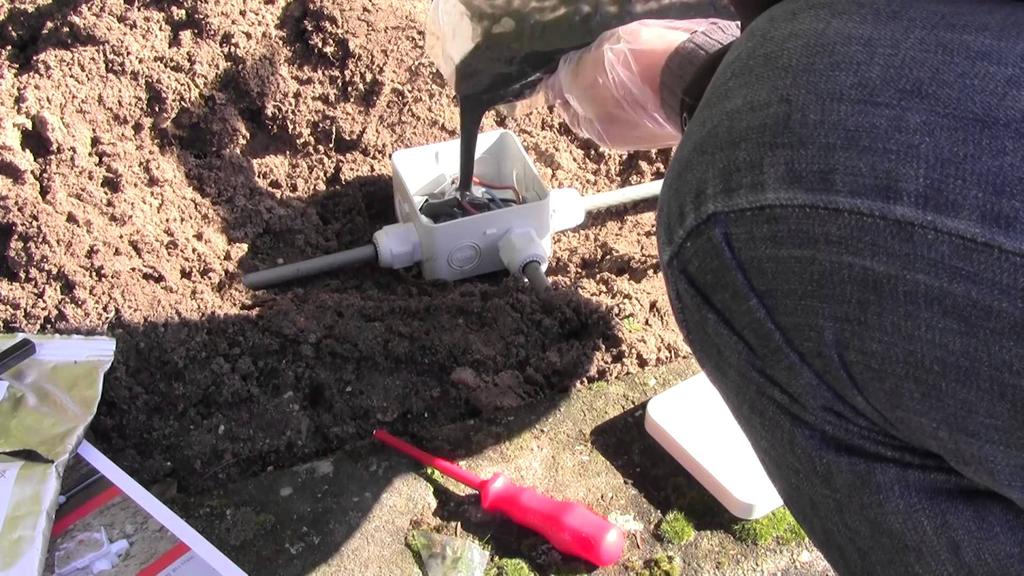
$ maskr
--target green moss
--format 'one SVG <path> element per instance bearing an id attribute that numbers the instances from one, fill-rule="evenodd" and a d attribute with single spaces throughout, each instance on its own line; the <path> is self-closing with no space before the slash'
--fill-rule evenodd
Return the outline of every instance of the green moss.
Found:
<path id="1" fill-rule="evenodd" d="M 415 530 L 414 530 L 407 533 L 405 544 L 408 549 L 413 552 L 417 559 L 419 559 L 422 552 L 427 545 L 420 532 Z"/>
<path id="2" fill-rule="evenodd" d="M 203 506 L 208 509 L 215 510 L 219 512 L 225 509 L 233 507 L 231 503 L 228 499 L 224 498 L 217 497 L 209 500 L 203 503 Z"/>
<path id="3" fill-rule="evenodd" d="M 433 485 L 442 485 L 444 477 L 439 471 L 432 467 L 426 467 L 421 473 L 424 478 Z"/>
<path id="4" fill-rule="evenodd" d="M 761 518 L 754 520 L 741 522 L 733 526 L 732 533 L 738 540 L 747 544 L 761 545 L 773 542 L 784 544 L 792 544 L 808 540 L 805 532 L 792 515 L 787 508 L 780 508 Z"/>
<path id="5" fill-rule="evenodd" d="M 630 316 L 623 319 L 622 323 L 625 329 L 630 332 L 634 332 L 634 333 L 643 331 L 643 325 L 633 317 Z"/>
<path id="6" fill-rule="evenodd" d="M 485 576 L 537 576 L 536 574 L 525 561 L 517 558 L 496 558 L 488 566 L 485 572 Z"/>
<path id="7" fill-rule="evenodd" d="M 674 544 L 682 544 L 690 540 L 695 534 L 695 529 L 691 521 L 681 512 L 677 510 L 672 510 L 665 515 L 658 529 L 658 533 L 664 541 Z"/>
<path id="8" fill-rule="evenodd" d="M 599 380 L 591 384 L 591 388 L 596 391 L 602 391 L 606 390 L 609 386 L 608 381 L 604 380 Z"/>
<path id="9" fill-rule="evenodd" d="M 268 513 L 258 514 L 254 523 L 257 529 L 261 531 L 265 531 L 270 529 L 276 524 L 276 520 L 274 516 Z"/>
<path id="10" fill-rule="evenodd" d="M 680 562 L 676 557 L 666 554 L 661 554 L 654 558 L 647 560 L 642 566 L 632 566 L 629 568 L 631 576 L 680 576 L 682 569 Z"/>

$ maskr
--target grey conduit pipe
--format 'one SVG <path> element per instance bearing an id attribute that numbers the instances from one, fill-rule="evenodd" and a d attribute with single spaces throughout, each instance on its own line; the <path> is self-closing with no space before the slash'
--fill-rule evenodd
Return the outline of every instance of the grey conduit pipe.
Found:
<path id="1" fill-rule="evenodd" d="M 246 287 L 257 290 L 343 268 L 364 264 L 377 263 L 378 256 L 373 243 L 359 247 L 303 261 L 251 273 L 243 276 L 242 281 Z M 616 190 L 585 196 L 580 199 L 585 213 L 658 197 L 661 191 L 663 180 L 653 181 Z M 550 287 L 550 283 L 538 264 L 525 266 L 523 273 L 531 283 L 539 288 Z"/>
<path id="2" fill-rule="evenodd" d="M 251 289 L 260 289 L 338 269 L 377 262 L 377 254 L 375 246 L 371 243 L 363 246 L 311 259 L 251 273 L 243 276 L 242 281 L 245 286 Z"/>
<path id="3" fill-rule="evenodd" d="M 659 179 L 649 182 L 630 186 L 611 191 L 584 196 L 581 199 L 584 211 L 589 212 L 629 203 L 637 202 L 658 197 L 661 192 L 663 180 Z"/>
<path id="4" fill-rule="evenodd" d="M 540 290 L 550 288 L 550 281 L 546 276 L 539 262 L 531 261 L 526 264 L 523 268 L 523 274 L 533 288 Z"/>

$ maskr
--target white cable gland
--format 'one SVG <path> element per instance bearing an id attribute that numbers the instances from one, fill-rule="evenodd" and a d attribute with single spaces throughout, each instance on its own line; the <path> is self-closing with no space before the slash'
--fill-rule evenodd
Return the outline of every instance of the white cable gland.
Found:
<path id="1" fill-rule="evenodd" d="M 523 267 L 532 262 L 539 263 L 542 270 L 546 270 L 548 262 L 548 256 L 543 244 L 534 231 L 528 228 L 515 228 L 508 231 L 500 240 L 498 246 L 499 255 L 507 270 L 517 276 L 523 276 Z"/>
<path id="2" fill-rule="evenodd" d="M 372 240 L 377 252 L 379 266 L 386 268 L 397 269 L 414 265 L 422 259 L 421 246 L 420 240 L 415 226 L 410 223 L 395 223 L 382 228 L 373 235 Z"/>
<path id="3" fill-rule="evenodd" d="M 571 188 L 554 189 L 549 193 L 550 205 L 550 221 L 552 234 L 574 228 L 582 224 L 586 216 L 586 212 L 581 194 L 575 189 Z"/>
<path id="4" fill-rule="evenodd" d="M 101 527 L 100 532 L 87 532 L 79 534 L 69 541 L 62 544 L 54 553 L 54 573 L 58 576 L 66 576 L 89 573 L 96 575 L 110 570 L 119 563 L 120 559 L 131 545 L 125 538 L 112 543 L 108 539 L 105 529 Z"/>

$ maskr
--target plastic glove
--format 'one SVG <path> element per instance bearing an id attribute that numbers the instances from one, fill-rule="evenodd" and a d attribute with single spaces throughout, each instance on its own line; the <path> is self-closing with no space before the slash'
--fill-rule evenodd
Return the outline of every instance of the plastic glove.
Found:
<path id="1" fill-rule="evenodd" d="M 738 25 L 724 20 L 701 19 L 697 20 L 642 20 L 605 32 L 592 44 L 562 57 L 558 69 L 542 82 L 540 89 L 547 104 L 555 106 L 567 123 L 578 133 L 590 138 L 603 147 L 626 151 L 663 148 L 677 145 L 682 135 L 682 124 L 678 114 L 672 114 L 664 102 L 662 81 L 684 84 L 690 71 L 673 70 L 663 78 L 666 62 L 673 53 L 687 48 L 684 44 L 696 38 L 709 28 L 718 27 L 714 40 L 693 49 L 701 56 L 725 43 L 722 38 L 731 38 L 739 32 Z M 680 86 L 667 92 L 679 94 L 682 90 Z M 686 58 L 687 66 L 694 59 Z M 691 64 L 695 69 L 699 59 Z"/>

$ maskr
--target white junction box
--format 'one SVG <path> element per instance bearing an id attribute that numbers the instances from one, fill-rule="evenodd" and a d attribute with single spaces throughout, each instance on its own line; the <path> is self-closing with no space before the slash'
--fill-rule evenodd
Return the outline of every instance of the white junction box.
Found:
<path id="1" fill-rule="evenodd" d="M 721 503 L 735 516 L 746 519 L 760 518 L 781 506 L 783 502 L 762 466 L 749 441 L 718 391 L 705 374 L 701 372 L 651 399 L 647 405 L 645 427 L 649 434 L 684 467 Z"/>
<path id="2" fill-rule="evenodd" d="M 511 240 L 529 238 L 536 246 L 536 255 L 527 254 L 545 267 L 551 252 L 551 237 L 553 233 L 578 225 L 584 219 L 578 193 L 571 189 L 551 191 L 542 180 L 517 137 L 510 131 L 499 130 L 481 133 L 478 137 L 474 175 L 482 181 L 514 186 L 523 197 L 520 204 L 436 224 L 419 212 L 425 197 L 447 186 L 459 171 L 460 140 L 455 140 L 400 150 L 392 155 L 393 182 L 396 214 L 400 223 L 413 225 L 419 240 L 419 257 L 423 276 L 427 279 L 457 280 L 506 269 L 506 265 L 499 254 L 499 244 L 507 235 Z M 561 215 L 557 207 L 562 205 L 566 206 Z M 560 196 L 569 202 L 558 202 Z"/>

